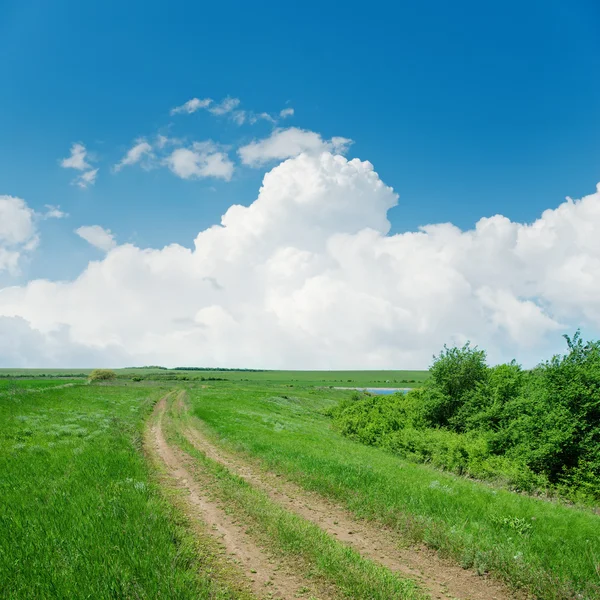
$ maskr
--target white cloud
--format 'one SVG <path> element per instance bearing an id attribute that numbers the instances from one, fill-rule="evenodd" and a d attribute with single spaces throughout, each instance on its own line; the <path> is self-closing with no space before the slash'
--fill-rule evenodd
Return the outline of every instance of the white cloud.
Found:
<path id="1" fill-rule="evenodd" d="M 207 109 L 214 115 L 220 116 L 231 112 L 239 106 L 240 102 L 239 98 L 226 97 L 222 102 L 216 105 L 212 105 Z"/>
<path id="2" fill-rule="evenodd" d="M 97 168 L 84 172 L 71 182 L 84 190 L 95 183 L 99 169 Z"/>
<path id="3" fill-rule="evenodd" d="M 70 156 L 60 161 L 61 167 L 84 171 L 72 181 L 72 184 L 84 189 L 94 184 L 98 173 L 98 168 L 93 169 L 90 163 L 87 161 L 88 157 L 87 151 L 84 145 L 80 143 L 74 143 L 71 148 Z"/>
<path id="4" fill-rule="evenodd" d="M 19 271 L 19 263 L 23 255 L 29 253 L 37 247 L 39 240 L 34 219 L 35 213 L 22 198 L 5 195 L 0 195 L 0 273 L 7 272 L 15 276 Z"/>
<path id="5" fill-rule="evenodd" d="M 60 209 L 60 206 L 56 206 L 47 204 L 45 204 L 46 212 L 41 214 L 41 218 L 45 220 L 50 219 L 60 219 L 68 217 L 69 215 Z"/>
<path id="6" fill-rule="evenodd" d="M 280 114 L 280 117 L 286 119 L 284 118 L 290 117 L 294 115 L 294 109 L 292 108 L 285 108 L 287 109 L 282 109 L 279 114 Z"/>
<path id="7" fill-rule="evenodd" d="M 114 236 L 109 229 L 107 230 L 97 225 L 91 226 L 82 226 L 75 230 L 76 234 L 93 246 L 103 251 L 108 252 L 117 246 Z"/>
<path id="8" fill-rule="evenodd" d="M 0 290 L 0 340 L 6 327 L 8 338 L 23 340 L 16 355 L 0 343 L 0 362 L 12 361 L 24 366 L 53 347 L 65 366 L 77 348 L 93 353 L 96 364 L 186 364 L 286 368 L 424 368 L 444 343 L 462 343 L 468 339 L 492 350 L 492 361 L 516 357 L 529 363 L 548 353 L 559 333 L 582 325 L 586 331 L 600 331 L 600 190 L 578 201 L 568 201 L 529 224 L 515 223 L 499 215 L 481 219 L 473 230 L 463 231 L 448 223 L 428 225 L 414 232 L 390 235 L 387 211 L 397 203 L 397 195 L 379 179 L 370 163 L 327 154 L 306 153 L 286 161 L 266 174 L 258 197 L 250 206 L 231 206 L 220 223 L 199 233 L 192 249 L 173 244 L 159 250 L 141 249 L 129 244 L 117 246 L 100 261 L 94 261 L 72 282 L 37 281 Z"/>
<path id="9" fill-rule="evenodd" d="M 212 103 L 212 99 L 208 98 L 204 99 L 193 98 L 188 101 L 182 105 L 171 109 L 170 114 L 173 115 L 184 113 L 191 114 L 202 108 L 207 108 Z"/>
<path id="10" fill-rule="evenodd" d="M 225 152 L 219 151 L 215 145 L 209 142 L 202 143 L 194 143 L 191 148 L 180 148 L 176 149 L 165 159 L 165 163 L 174 174 L 183 179 L 196 179 L 210 177 L 218 178 L 229 181 L 233 175 L 234 165 Z"/>
<path id="11" fill-rule="evenodd" d="M 136 141 L 135 145 L 131 148 L 129 150 L 120 162 L 113 167 L 114 172 L 120 171 L 124 166 L 128 166 L 136 164 L 145 159 L 149 159 L 153 158 L 153 148 L 145 139 L 141 138 Z M 163 136 L 159 136 L 157 143 L 161 148 L 169 140 Z"/>
<path id="12" fill-rule="evenodd" d="M 251 166 L 258 167 L 275 160 L 280 160 L 296 156 L 302 153 L 319 153 L 329 151 L 342 155 L 353 141 L 346 138 L 335 137 L 328 141 L 324 140 L 318 133 L 293 127 L 286 129 L 275 129 L 268 138 L 252 142 L 240 148 L 238 152 L 243 163 Z"/>
<path id="13" fill-rule="evenodd" d="M 247 118 L 247 114 L 246 111 L 242 110 L 237 110 L 239 111 L 234 111 L 232 114 L 232 118 L 236 124 L 240 125 L 244 124 Z"/>
<path id="14" fill-rule="evenodd" d="M 86 161 L 87 151 L 84 145 L 80 143 L 74 143 L 71 148 L 71 152 L 69 157 L 62 159 L 60 163 L 63 168 L 70 168 L 78 170 L 85 170 L 90 168 L 90 164 Z"/>
<path id="15" fill-rule="evenodd" d="M 248 110 L 238 109 L 241 103 L 240 99 L 228 96 L 218 103 L 209 98 L 203 99 L 193 98 L 184 104 L 175 108 L 171 109 L 170 114 L 173 115 L 182 113 L 191 114 L 201 109 L 205 109 L 215 116 L 227 116 L 238 125 L 242 125 L 245 123 L 253 124 L 259 121 L 264 120 L 274 124 L 277 122 L 275 117 L 266 112 L 257 113 Z M 285 109 L 280 112 L 280 116 L 283 118 L 293 115 L 294 109 Z"/>

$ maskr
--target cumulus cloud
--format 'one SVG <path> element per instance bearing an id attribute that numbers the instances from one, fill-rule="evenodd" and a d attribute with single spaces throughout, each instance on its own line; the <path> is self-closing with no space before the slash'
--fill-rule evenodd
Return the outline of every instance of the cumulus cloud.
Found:
<path id="1" fill-rule="evenodd" d="M 285 108 L 280 111 L 280 117 L 286 119 L 284 118 L 290 117 L 294 115 L 294 109 L 292 108 Z"/>
<path id="2" fill-rule="evenodd" d="M 70 183 L 84 189 L 94 184 L 98 173 L 98 168 L 94 169 L 88 161 L 88 154 L 84 145 L 80 143 L 74 143 L 71 148 L 70 156 L 61 160 L 60 163 L 61 167 L 81 171 L 83 172 Z"/>
<path id="3" fill-rule="evenodd" d="M 75 230 L 76 234 L 93 246 L 105 252 L 112 250 L 117 245 L 113 235 L 110 230 L 105 229 L 97 225 L 91 226 L 82 226 Z"/>
<path id="4" fill-rule="evenodd" d="M 269 137 L 261 140 L 256 140 L 240 148 L 238 152 L 243 163 L 250 166 L 257 167 L 275 160 L 280 160 L 296 156 L 302 153 L 319 153 L 327 151 L 331 151 L 337 154 L 344 154 L 347 150 L 352 141 L 342 137 L 334 137 L 328 141 L 315 132 L 292 127 L 285 129 L 275 129 Z"/>
<path id="5" fill-rule="evenodd" d="M 20 260 L 24 254 L 32 251 L 37 247 L 39 240 L 35 224 L 35 213 L 22 198 L 5 195 L 0 195 L 0 273 L 7 272 L 14 275 L 18 273 Z"/>
<path id="6" fill-rule="evenodd" d="M 219 150 L 218 147 L 210 142 L 196 142 L 189 148 L 177 148 L 165 159 L 165 163 L 174 174 L 183 179 L 195 179 L 211 177 L 229 181 L 233 175 L 234 167 L 233 163 L 225 152 Z"/>
<path id="7" fill-rule="evenodd" d="M 600 329 L 600 190 L 577 201 L 569 200 L 530 224 L 515 223 L 499 215 L 481 219 L 473 229 L 464 231 L 448 223 L 428 225 L 413 232 L 390 235 L 387 211 L 398 203 L 396 193 L 382 182 L 370 163 L 325 153 L 303 153 L 282 163 L 265 175 L 259 195 L 250 206 L 230 206 L 219 224 L 199 232 L 192 249 L 173 244 L 162 249 L 141 249 L 129 244 L 114 247 L 103 260 L 93 262 L 72 282 L 37 281 L 0 290 L 0 316 L 6 317 L 4 326 L 28 331 L 18 353 L 19 364 L 29 364 L 40 348 L 62 347 L 67 361 L 72 348 L 85 348 L 94 353 L 96 364 L 160 363 L 283 368 L 426 368 L 433 353 L 445 343 L 463 343 L 469 339 L 493 350 L 492 361 L 516 357 L 530 362 L 548 350 L 548 341 L 573 324 Z"/>
<path id="8" fill-rule="evenodd" d="M 195 112 L 200 109 L 209 107 L 212 103 L 212 99 L 208 98 L 204 99 L 193 98 L 180 106 L 174 107 L 170 112 L 171 115 L 182 114 L 191 114 Z"/>
<path id="9" fill-rule="evenodd" d="M 154 157 L 152 145 L 148 143 L 145 139 L 141 138 L 135 141 L 136 142 L 132 148 L 130 148 L 122 160 L 113 167 L 114 172 L 120 171 L 123 167 L 133 165 L 139 163 L 145 159 L 150 159 Z M 159 146 L 166 144 L 168 140 L 164 136 L 160 136 L 156 141 Z M 150 166 L 146 162 L 146 167 Z"/>

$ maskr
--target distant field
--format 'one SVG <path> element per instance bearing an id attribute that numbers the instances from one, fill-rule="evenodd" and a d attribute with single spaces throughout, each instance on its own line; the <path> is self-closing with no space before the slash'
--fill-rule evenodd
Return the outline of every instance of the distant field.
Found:
<path id="1" fill-rule="evenodd" d="M 440 553 L 449 564 L 471 570 L 454 574 L 468 586 L 473 573 L 488 574 L 528 593 L 530 598 L 591 600 L 600 597 L 598 570 L 600 516 L 593 512 L 518 494 L 408 461 L 381 449 L 353 442 L 332 428 L 331 409 L 353 394 L 329 386 L 405 387 L 407 382 L 422 383 L 428 373 L 411 371 L 263 372 L 235 371 L 167 371 L 159 369 L 145 374 L 190 376 L 188 380 L 121 379 L 109 384 L 78 385 L 80 379 L 0 379 L 0 597 L 15 600 L 22 598 L 165 598 L 225 600 L 264 600 L 266 591 L 288 585 L 287 592 L 265 597 L 371 600 L 421 600 L 429 585 L 446 582 L 448 576 L 419 567 L 428 581 L 399 573 L 378 559 L 380 540 L 390 546 L 388 558 L 402 562 L 405 552 L 420 564 L 423 544 Z M 350 550 L 344 540 L 320 523 L 324 510 L 312 522 L 299 515 L 297 506 L 311 506 L 312 493 L 333 506 L 349 523 L 341 533 L 353 538 L 366 519 L 376 543 L 372 551 L 355 544 Z M 196 433 L 238 460 L 240 471 L 227 468 L 194 442 Z M 232 519 L 210 523 L 191 501 L 196 493 Z M 477 577 L 475 583 L 485 589 L 477 597 L 513 599 L 513 592 Z M 275 492 L 285 482 L 299 487 L 283 500 Z M 223 528 L 235 539 L 232 550 L 222 550 Z M 278 483 L 267 490 L 258 482 L 263 471 Z M 258 479 L 241 479 L 246 464 L 255 466 Z M 264 558 L 234 551 L 241 544 Z M 451 596 L 464 600 L 473 596 L 456 593 Z"/>
<path id="2" fill-rule="evenodd" d="M 127 368 L 114 370 L 120 378 L 139 377 L 145 379 L 186 379 L 216 378 L 239 382 L 285 383 L 291 385 L 363 387 L 417 387 L 429 377 L 429 371 L 394 370 L 376 371 L 279 371 L 275 370 L 261 371 L 229 370 L 198 370 Z M 0 369 L 0 381 L 5 377 L 86 377 L 93 369 Z"/>

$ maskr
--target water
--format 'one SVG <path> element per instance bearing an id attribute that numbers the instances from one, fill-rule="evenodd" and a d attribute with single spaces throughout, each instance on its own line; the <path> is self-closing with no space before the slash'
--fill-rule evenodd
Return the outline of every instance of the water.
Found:
<path id="1" fill-rule="evenodd" d="M 376 395 L 390 395 L 398 392 L 402 393 L 406 393 L 413 388 L 373 388 L 351 387 L 336 387 L 333 389 L 344 390 L 349 390 L 366 391 Z"/>

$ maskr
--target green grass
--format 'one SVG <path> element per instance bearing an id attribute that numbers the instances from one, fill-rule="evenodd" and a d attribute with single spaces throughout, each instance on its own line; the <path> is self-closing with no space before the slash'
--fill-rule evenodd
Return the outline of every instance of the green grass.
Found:
<path id="1" fill-rule="evenodd" d="M 489 571 L 517 587 L 524 587 L 539 598 L 600 598 L 600 517 L 593 513 L 513 493 L 402 460 L 378 448 L 367 447 L 343 438 L 331 429 L 329 420 L 322 412 L 349 392 L 251 384 L 216 382 L 205 389 L 194 388 L 190 394 L 193 413 L 208 424 L 220 437 L 221 442 L 260 458 L 272 469 L 282 473 L 303 486 L 341 502 L 357 515 L 382 522 L 402 532 L 415 541 L 422 541 L 465 566 L 483 572 Z"/>
<path id="2" fill-rule="evenodd" d="M 82 383 L 82 381 L 78 379 L 0 379 L 0 394 L 15 393 L 25 390 L 33 390 L 38 391 L 68 384 Z"/>
<path id="3" fill-rule="evenodd" d="M 255 382 L 299 386 L 384 387 L 412 387 L 420 385 L 429 376 L 427 371 L 255 371 L 168 371 L 169 374 L 175 373 L 192 377 L 218 377 L 237 382 Z"/>
<path id="4" fill-rule="evenodd" d="M 133 598 L 221 599 L 238 597 L 210 578 L 211 559 L 197 555 L 195 542 L 184 526 L 183 517 L 172 508 L 154 482 L 155 478 L 141 451 L 141 436 L 143 423 L 163 389 L 119 386 L 75 386 L 33 394 L 26 391 L 0 397 L 0 595 L 3 599 L 76 599 Z"/>
<path id="5" fill-rule="evenodd" d="M 175 418 L 168 420 L 167 432 L 169 441 L 176 444 L 195 459 L 210 476 L 208 484 L 229 509 L 242 518 L 247 526 L 253 525 L 257 536 L 284 555 L 302 561 L 313 576 L 322 578 L 335 585 L 344 598 L 359 600 L 386 600 L 395 599 L 416 600 L 427 598 L 413 583 L 394 574 L 389 570 L 362 557 L 355 551 L 337 541 L 315 525 L 284 509 L 268 498 L 266 494 L 251 486 L 244 480 L 198 451 L 178 432 Z"/>

